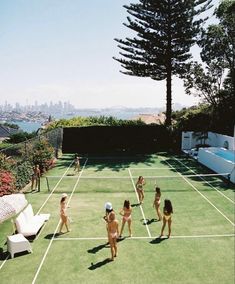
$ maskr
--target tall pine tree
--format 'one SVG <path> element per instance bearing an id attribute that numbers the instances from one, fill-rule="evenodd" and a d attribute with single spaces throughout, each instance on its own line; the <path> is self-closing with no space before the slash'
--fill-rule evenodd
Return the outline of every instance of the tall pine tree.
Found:
<path id="1" fill-rule="evenodd" d="M 117 46 L 125 52 L 120 52 L 121 58 L 114 57 L 126 71 L 120 71 L 128 75 L 144 77 L 149 77 L 155 80 L 162 80 L 166 79 L 166 126 L 171 125 L 172 102 L 172 76 L 175 75 L 181 76 L 186 71 L 185 64 L 191 57 L 190 49 L 195 42 L 201 25 L 206 20 L 199 18 L 199 15 L 207 9 L 211 7 L 210 4 L 212 0 L 141 0 L 137 3 L 123 6 L 131 16 L 127 16 L 128 24 L 124 23 L 125 26 L 137 33 L 137 37 L 123 39 L 114 39 L 120 44 Z"/>

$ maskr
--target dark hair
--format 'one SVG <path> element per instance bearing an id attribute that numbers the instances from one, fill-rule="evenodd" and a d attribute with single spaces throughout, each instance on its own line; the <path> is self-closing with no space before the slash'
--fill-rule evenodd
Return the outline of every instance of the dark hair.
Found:
<path id="1" fill-rule="evenodd" d="M 170 214 L 173 213 L 173 208 L 170 200 L 169 199 L 165 199 L 164 202 L 164 211 L 165 211 Z"/>
<path id="2" fill-rule="evenodd" d="M 138 180 L 139 182 L 142 177 L 143 179 L 143 176 L 139 176 Z"/>
<path id="3" fill-rule="evenodd" d="M 62 197 L 60 203 L 64 202 L 66 198 L 67 197 Z"/>
<path id="4" fill-rule="evenodd" d="M 124 203 L 123 207 L 127 208 L 128 210 L 130 207 L 130 201 L 129 200 L 125 200 Z"/>
<path id="5" fill-rule="evenodd" d="M 155 189 L 156 193 L 160 194 L 161 196 L 161 192 L 160 187 L 156 187 Z"/>
<path id="6" fill-rule="evenodd" d="M 108 214 L 112 212 L 114 210 L 112 209 L 106 209 L 106 214 Z"/>

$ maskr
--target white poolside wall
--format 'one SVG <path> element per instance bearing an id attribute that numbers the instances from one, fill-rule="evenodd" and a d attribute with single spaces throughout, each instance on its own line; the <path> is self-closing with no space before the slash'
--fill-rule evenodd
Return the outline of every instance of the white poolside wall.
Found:
<path id="1" fill-rule="evenodd" d="M 235 183 L 235 167 L 234 162 L 222 158 L 213 153 L 216 151 L 217 147 L 211 147 L 209 148 L 199 148 L 198 157 L 198 162 L 199 162 L 207 167 L 220 174 L 225 173 L 229 173 L 231 182 Z"/>
<path id="2" fill-rule="evenodd" d="M 235 145 L 234 137 L 229 136 L 211 132 L 208 132 L 208 139 L 204 140 L 206 141 L 204 142 L 212 147 L 224 147 L 226 140 L 228 143 L 228 150 L 235 150 Z M 200 143 L 200 140 L 193 136 L 194 131 L 189 131 L 185 132 L 182 132 L 181 150 L 189 150 L 196 147 L 196 145 Z"/>

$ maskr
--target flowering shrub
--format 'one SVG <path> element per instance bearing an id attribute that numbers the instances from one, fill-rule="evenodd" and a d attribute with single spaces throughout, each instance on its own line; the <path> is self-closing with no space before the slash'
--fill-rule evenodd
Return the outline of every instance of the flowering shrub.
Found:
<path id="1" fill-rule="evenodd" d="M 38 164 L 42 173 L 48 170 L 54 166 L 55 162 L 54 153 L 54 149 L 46 139 L 41 139 L 35 143 L 28 142 L 27 147 L 22 146 L 20 152 L 21 156 L 25 159 L 18 161 L 17 160 L 0 153 L 0 196 L 14 192 L 15 190 L 19 190 L 26 186 L 30 182 L 33 173 L 32 166 Z"/>
<path id="2" fill-rule="evenodd" d="M 13 193 L 15 190 L 15 179 L 13 175 L 10 171 L 2 170 L 1 168 L 0 173 L 0 196 Z"/>

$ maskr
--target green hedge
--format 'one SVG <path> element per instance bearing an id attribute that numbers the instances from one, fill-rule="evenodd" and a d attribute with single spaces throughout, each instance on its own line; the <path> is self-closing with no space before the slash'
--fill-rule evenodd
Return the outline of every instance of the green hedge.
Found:
<path id="1" fill-rule="evenodd" d="M 20 190 L 21 189 L 25 187 L 31 179 L 32 175 L 32 166 L 31 162 L 30 162 L 26 160 L 26 161 L 21 162 L 15 166 L 13 170 L 16 180 L 16 189 Z"/>

